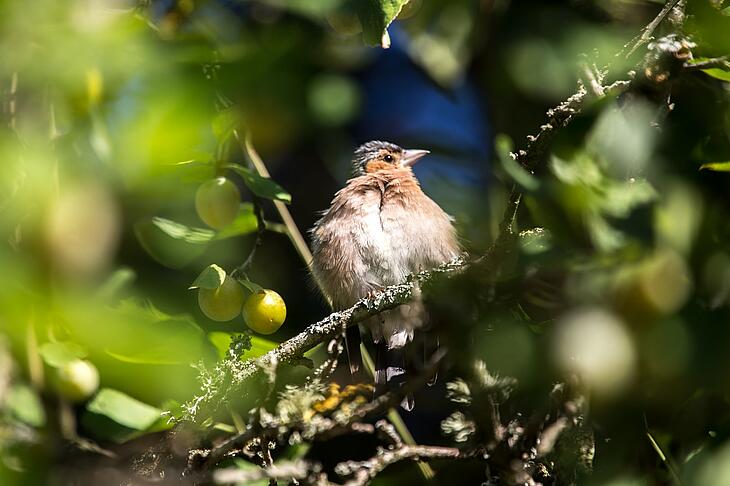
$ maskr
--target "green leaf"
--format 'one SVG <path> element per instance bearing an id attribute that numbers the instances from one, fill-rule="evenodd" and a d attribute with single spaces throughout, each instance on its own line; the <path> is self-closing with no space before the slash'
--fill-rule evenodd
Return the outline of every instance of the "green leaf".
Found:
<path id="1" fill-rule="evenodd" d="M 251 342 L 252 346 L 248 353 L 248 357 L 256 358 L 262 356 L 267 353 L 271 351 L 277 347 L 278 343 L 268 340 L 258 336 L 253 335 L 251 338 Z"/>
<path id="2" fill-rule="evenodd" d="M 207 289 L 218 289 L 223 283 L 227 277 L 226 271 L 216 264 L 211 264 L 202 271 L 189 288 L 190 289 L 202 288 Z"/>
<path id="3" fill-rule="evenodd" d="M 253 205 L 250 203 L 243 203 L 239 213 L 231 224 L 220 230 L 215 237 L 216 240 L 219 240 L 252 233 L 258 230 L 258 224 L 257 219 L 254 213 Z"/>
<path id="4" fill-rule="evenodd" d="M 523 231 L 519 233 L 519 240 L 520 246 L 523 252 L 529 255 L 536 255 L 552 249 L 552 239 L 550 233 L 542 228 L 538 227 L 532 229 Z"/>
<path id="5" fill-rule="evenodd" d="M 235 164 L 225 164 L 224 168 L 232 170 L 241 176 L 248 188 L 257 196 L 269 199 L 282 201 L 286 203 L 291 203 L 291 195 L 288 193 L 279 185 L 271 179 L 260 176 L 259 174 L 245 167 Z"/>
<path id="6" fill-rule="evenodd" d="M 233 460 L 235 467 L 243 471 L 251 472 L 253 474 L 257 473 L 260 468 L 252 463 L 239 458 Z M 249 481 L 245 481 L 245 486 L 267 486 L 271 483 L 266 479 L 260 479 L 262 480 Z"/>
<path id="7" fill-rule="evenodd" d="M 206 229 L 192 228 L 164 218 L 156 217 L 136 223 L 134 230 L 136 237 L 142 246 L 156 261 L 165 266 L 177 269 L 183 267 L 202 254 L 205 250 L 205 245 L 214 238 L 215 232 Z"/>
<path id="8" fill-rule="evenodd" d="M 231 342 L 234 337 L 241 335 L 241 333 L 217 332 L 208 333 L 208 338 L 218 351 L 220 360 L 227 357 Z M 250 336 L 251 342 L 251 348 L 245 352 L 245 358 L 254 358 L 259 357 L 274 349 L 279 344 L 257 336 Z"/>
<path id="9" fill-rule="evenodd" d="M 207 246 L 211 241 L 224 239 L 243 235 L 255 232 L 258 227 L 252 203 L 243 203 L 238 215 L 230 225 L 217 232 L 208 229 L 191 227 L 175 221 L 160 217 L 154 217 L 137 223 L 134 228 L 135 234 L 138 240 L 147 253 L 164 266 L 177 269 L 182 268 L 196 258 L 203 254 Z"/>
<path id="10" fill-rule="evenodd" d="M 134 270 L 128 267 L 121 267 L 114 271 L 101 285 L 96 292 L 98 297 L 104 299 L 111 299 L 117 296 L 124 288 L 129 286 L 134 280 L 136 278 L 136 274 Z"/>
<path id="11" fill-rule="evenodd" d="M 200 228 L 192 228 L 177 222 L 167 219 L 159 217 L 152 217 L 152 224 L 161 231 L 172 238 L 195 244 L 204 244 L 210 241 L 215 236 L 215 232 L 211 230 Z"/>
<path id="12" fill-rule="evenodd" d="M 237 277 L 237 281 L 249 291 L 249 292 L 254 293 L 264 290 L 261 286 L 247 279 L 241 277 Z"/>
<path id="13" fill-rule="evenodd" d="M 229 138 L 240 123 L 240 118 L 238 113 L 232 108 L 227 108 L 220 111 L 215 117 L 212 122 L 212 130 L 216 138 L 219 142 L 223 142 Z"/>
<path id="14" fill-rule="evenodd" d="M 390 47 L 390 40 L 387 29 L 390 24 L 399 14 L 402 8 L 409 0 L 359 0 L 356 2 L 358 15 L 363 28 L 363 38 L 364 42 L 370 45 L 379 45 L 384 48 Z"/>
<path id="15" fill-rule="evenodd" d="M 110 356 L 124 363 L 165 365 L 183 364 L 195 361 L 210 351 L 204 332 L 189 315 L 170 316 L 150 307 L 144 307 L 130 299 L 122 302 L 114 312 L 114 316 L 121 321 L 133 323 L 135 330 L 127 336 L 119 336 L 105 344 L 104 351 Z"/>
<path id="16" fill-rule="evenodd" d="M 7 395 L 5 405 L 10 415 L 21 422 L 34 427 L 40 427 L 44 425 L 46 421 L 46 415 L 42 404 L 36 392 L 31 388 L 24 384 L 17 384 L 10 388 Z"/>
<path id="17" fill-rule="evenodd" d="M 39 353 L 46 364 L 52 367 L 60 367 L 69 362 L 74 360 L 83 358 L 87 356 L 87 352 L 85 348 L 77 343 L 69 342 L 49 342 L 44 344 L 39 348 Z"/>
<path id="18" fill-rule="evenodd" d="M 147 429 L 155 423 L 161 416 L 161 410 L 135 399 L 117 390 L 104 388 L 86 405 L 87 411 L 107 417 L 119 424 L 132 429 L 141 431 Z"/>
<path id="19" fill-rule="evenodd" d="M 717 162 L 707 163 L 700 166 L 700 170 L 708 170 L 720 172 L 730 172 L 730 160 L 725 162 Z"/>
<path id="20" fill-rule="evenodd" d="M 500 134 L 495 137 L 495 147 L 502 167 L 509 177 L 517 184 L 527 191 L 536 191 L 539 187 L 539 181 L 519 164 L 511 155 L 513 145 L 511 140 L 507 135 Z"/>
<path id="21" fill-rule="evenodd" d="M 730 70 L 726 70 L 721 68 L 710 68 L 708 69 L 702 69 L 703 72 L 711 77 L 724 81 L 730 82 Z"/>
<path id="22" fill-rule="evenodd" d="M 714 78 L 724 81 L 730 82 L 730 70 L 721 67 L 714 68 L 702 69 L 702 72 Z M 705 57 L 700 57 L 689 60 L 689 64 L 696 64 L 706 62 L 711 60 L 711 58 Z M 728 7 L 726 10 L 730 9 L 730 7 Z"/>

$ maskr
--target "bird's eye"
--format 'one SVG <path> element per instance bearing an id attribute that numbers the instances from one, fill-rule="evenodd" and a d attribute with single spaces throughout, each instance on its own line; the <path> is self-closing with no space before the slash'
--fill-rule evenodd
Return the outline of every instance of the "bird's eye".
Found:
<path id="1" fill-rule="evenodd" d="M 388 154 L 386 154 L 383 158 L 384 161 L 389 163 L 393 162 L 394 159 L 392 155 Z"/>

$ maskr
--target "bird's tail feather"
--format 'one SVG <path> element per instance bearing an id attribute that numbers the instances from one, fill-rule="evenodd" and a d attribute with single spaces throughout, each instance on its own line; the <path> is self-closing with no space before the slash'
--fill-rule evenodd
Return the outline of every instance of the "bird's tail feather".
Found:
<path id="1" fill-rule="evenodd" d="M 404 347 L 389 348 L 385 342 L 382 341 L 377 344 L 377 351 L 375 369 L 375 376 L 376 394 L 396 389 L 405 384 L 407 378 L 405 364 L 406 359 Z M 401 407 L 407 411 L 411 411 L 415 405 L 413 394 L 410 393 L 405 396 L 401 402 Z"/>
<path id="2" fill-rule="evenodd" d="M 354 376 L 358 375 L 363 368 L 363 363 L 361 351 L 360 349 L 361 339 L 360 331 L 358 326 L 350 326 L 346 332 L 345 341 L 350 373 Z"/>

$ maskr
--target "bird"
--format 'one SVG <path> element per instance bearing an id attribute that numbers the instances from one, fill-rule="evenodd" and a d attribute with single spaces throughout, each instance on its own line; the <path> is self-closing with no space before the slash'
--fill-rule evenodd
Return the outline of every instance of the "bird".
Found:
<path id="1" fill-rule="evenodd" d="M 413 165 L 428 154 L 428 150 L 404 149 L 393 143 L 382 141 L 370 141 L 356 148 L 352 161 L 352 176 L 338 192 L 311 230 L 312 254 L 311 272 L 335 310 L 345 309 L 389 285 L 403 283 L 410 274 L 430 269 L 453 259 L 461 254 L 461 248 L 453 220 L 441 207 L 424 193 L 412 169 Z M 406 380 L 405 350 L 407 345 L 413 341 L 414 331 L 425 324 L 428 316 L 420 298 L 420 289 L 414 288 L 413 299 L 408 303 L 374 316 L 363 323 L 370 333 L 377 349 L 374 380 L 376 393 L 403 385 Z M 346 346 L 351 374 L 356 375 L 362 368 L 360 349 L 361 338 L 359 329 L 355 326 L 347 330 Z M 400 405 L 407 410 L 413 409 L 413 398 L 409 394 Z"/>

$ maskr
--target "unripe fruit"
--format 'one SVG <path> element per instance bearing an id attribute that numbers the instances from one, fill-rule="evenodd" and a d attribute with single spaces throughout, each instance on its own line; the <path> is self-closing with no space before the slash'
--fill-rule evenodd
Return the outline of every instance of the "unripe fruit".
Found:
<path id="1" fill-rule="evenodd" d="M 205 182 L 201 185 L 196 192 L 195 203 L 196 211 L 203 222 L 212 228 L 220 230 L 233 222 L 240 209 L 240 194 L 236 186 L 230 181 L 224 177 L 218 177 Z"/>
<path id="2" fill-rule="evenodd" d="M 89 361 L 77 359 L 68 362 L 57 369 L 57 374 L 55 382 L 56 388 L 59 394 L 66 399 L 72 402 L 80 402 L 84 401 L 93 395 L 99 387 L 99 376 L 97 368 Z"/>
<path id="3" fill-rule="evenodd" d="M 276 332 L 281 326 L 285 320 L 286 316 L 286 306 L 284 301 L 278 293 L 269 289 L 256 292 L 248 298 L 243 307 L 243 316 L 249 328 L 258 333 L 267 335 Z"/>
<path id="4" fill-rule="evenodd" d="M 200 309 L 206 316 L 212 320 L 221 322 L 233 320 L 240 313 L 244 298 L 243 290 L 240 284 L 234 279 L 227 275 L 221 286 L 215 289 L 210 289 L 200 288 L 198 295 L 198 301 Z"/>

